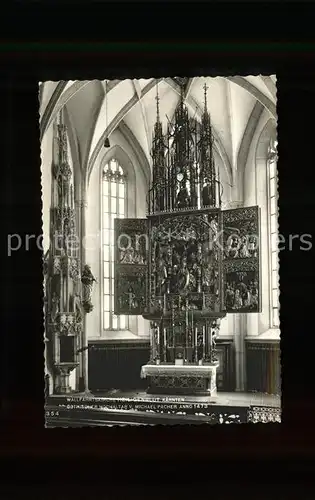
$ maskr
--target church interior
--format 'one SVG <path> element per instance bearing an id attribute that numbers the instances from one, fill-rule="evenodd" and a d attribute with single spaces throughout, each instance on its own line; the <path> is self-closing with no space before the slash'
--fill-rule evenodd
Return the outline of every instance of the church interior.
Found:
<path id="1" fill-rule="evenodd" d="M 39 84 L 39 99 L 42 187 L 44 309 L 45 319 L 45 386 L 47 415 L 58 416 L 60 425 L 100 425 L 149 423 L 153 413 L 160 423 L 195 423 L 208 422 L 207 404 L 219 408 L 219 414 L 244 414 L 241 421 L 280 421 L 281 374 L 279 312 L 276 76 L 212 77 L 43 82 Z M 188 403 L 185 412 L 136 411 L 132 405 L 119 414 L 114 410 L 127 401 L 154 402 L 158 401 Z M 83 411 L 60 417 L 58 408 L 75 408 L 74 401 L 88 401 L 99 400 L 86 417 Z M 186 410 L 191 403 L 199 403 L 199 409 Z"/>

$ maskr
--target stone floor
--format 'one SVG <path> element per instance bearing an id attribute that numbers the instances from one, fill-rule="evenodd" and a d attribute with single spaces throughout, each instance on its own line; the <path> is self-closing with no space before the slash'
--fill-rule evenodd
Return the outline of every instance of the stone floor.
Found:
<path id="1" fill-rule="evenodd" d="M 219 392 L 216 397 L 204 397 L 184 396 L 172 397 L 167 395 L 163 396 L 164 395 L 153 396 L 141 391 L 128 392 L 124 392 L 120 390 L 112 390 L 107 392 L 98 392 L 92 395 L 98 398 L 104 397 L 105 398 L 139 398 L 149 400 L 159 398 L 166 398 L 170 400 L 174 399 L 182 401 L 193 402 L 210 402 L 216 405 L 239 406 L 251 406 L 255 405 L 262 406 L 281 407 L 281 400 L 280 396 L 277 396 L 260 393 L 252 393 L 230 392 L 232 393 Z"/>

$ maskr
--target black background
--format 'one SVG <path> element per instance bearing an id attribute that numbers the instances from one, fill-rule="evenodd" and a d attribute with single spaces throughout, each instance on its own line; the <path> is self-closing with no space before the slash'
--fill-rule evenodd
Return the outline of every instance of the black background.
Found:
<path id="1" fill-rule="evenodd" d="M 83 9 L 77 4 L 11 2 L 2 16 L 2 40 L 0 51 L 2 145 L 1 152 L 1 219 L 4 223 L 1 245 L 2 256 L 1 347 L 2 417 L 0 449 L 6 465 L 16 471 L 15 483 L 33 485 L 32 493 L 44 495 L 94 495 L 95 486 L 100 485 L 106 497 L 119 497 L 127 494 L 160 497 L 204 493 L 230 497 L 236 495 L 236 481 L 242 488 L 241 493 L 261 498 L 280 495 L 279 486 L 288 484 L 286 497 L 306 495 L 307 479 L 312 479 L 314 452 L 313 424 L 314 420 L 314 352 L 310 345 L 313 335 L 313 250 L 303 253 L 297 246 L 280 252 L 281 324 L 283 424 L 198 427 L 44 429 L 44 365 L 42 283 L 42 254 L 31 239 L 31 251 L 21 250 L 7 257 L 7 234 L 41 234 L 41 182 L 39 127 L 38 82 L 46 80 L 136 78 L 175 76 L 199 76 L 276 74 L 278 91 L 279 215 L 280 231 L 283 235 L 313 233 L 314 197 L 315 78 L 312 12 L 304 3 L 292 4 L 278 3 L 186 4 L 173 3 L 110 4 L 90 3 Z M 10 497 L 13 491 L 10 476 L 6 475 L 2 481 L 3 498 Z M 32 40 L 42 47 L 34 51 L 29 45 Z M 204 51 L 197 47 L 198 41 L 209 45 Z M 140 48 L 134 50 L 131 40 L 140 42 Z M 76 43 L 76 47 L 67 46 L 67 42 Z"/>

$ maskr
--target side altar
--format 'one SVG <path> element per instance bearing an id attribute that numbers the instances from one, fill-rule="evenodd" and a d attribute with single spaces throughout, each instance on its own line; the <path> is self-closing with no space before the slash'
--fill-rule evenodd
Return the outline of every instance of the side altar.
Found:
<path id="1" fill-rule="evenodd" d="M 260 312 L 260 294 L 259 207 L 253 207 L 225 210 L 221 209 L 222 188 L 220 177 L 215 165 L 213 151 L 213 140 L 210 116 L 207 110 L 207 88 L 205 87 L 204 109 L 200 124 L 190 118 L 184 102 L 185 79 L 178 79 L 182 89 L 180 101 L 175 113 L 174 124 L 169 124 L 164 135 L 159 115 L 159 100 L 157 95 L 157 120 L 155 125 L 152 152 L 152 182 L 147 198 L 148 209 L 146 219 L 115 219 L 116 254 L 115 285 L 115 314 L 141 315 L 151 323 L 151 355 L 147 365 L 142 367 L 141 376 L 148 379 L 148 393 L 207 395 L 212 396 L 216 394 L 216 372 L 219 365 L 216 354 L 215 340 L 219 332 L 221 319 L 229 313 Z"/>

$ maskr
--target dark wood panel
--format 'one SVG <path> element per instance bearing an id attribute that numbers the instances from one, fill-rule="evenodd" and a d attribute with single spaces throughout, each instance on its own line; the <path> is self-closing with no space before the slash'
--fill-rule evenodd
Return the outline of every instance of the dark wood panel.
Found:
<path id="1" fill-rule="evenodd" d="M 246 346 L 246 359 L 247 381 L 247 391 L 254 391 L 271 394 L 281 394 L 281 370 L 280 349 L 279 342 L 267 343 L 258 343 L 248 342 Z"/>
<path id="2" fill-rule="evenodd" d="M 131 390 L 147 390 L 147 381 L 140 378 L 140 374 L 141 366 L 148 362 L 150 355 L 149 343 L 134 344 L 126 343 L 105 343 L 90 343 L 89 356 L 89 389 L 93 391 L 103 391 L 112 389 Z M 217 340 L 217 350 L 219 362 L 219 368 L 217 372 L 217 383 L 218 391 L 230 392 L 235 390 L 234 348 L 232 340 Z"/>
<path id="3" fill-rule="evenodd" d="M 117 343 L 105 343 L 90 343 L 89 356 L 89 389 L 92 391 L 103 391 L 113 389 L 120 389 L 125 391 L 134 390 L 145 390 L 147 387 L 147 381 L 140 378 L 141 366 L 148 362 L 150 355 L 150 350 L 148 342 L 134 344 L 117 342 Z"/>
<path id="4" fill-rule="evenodd" d="M 219 367 L 217 371 L 217 390 L 225 392 L 231 392 L 235 390 L 235 384 L 234 349 L 234 345 L 232 340 L 224 340 L 218 339 L 216 347 L 217 349 L 217 355 L 219 362 Z"/>
<path id="5" fill-rule="evenodd" d="M 69 335 L 67 336 L 60 336 L 60 362 L 75 362 L 75 356 L 74 352 L 75 340 L 73 336 Z"/>

